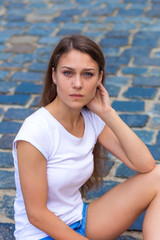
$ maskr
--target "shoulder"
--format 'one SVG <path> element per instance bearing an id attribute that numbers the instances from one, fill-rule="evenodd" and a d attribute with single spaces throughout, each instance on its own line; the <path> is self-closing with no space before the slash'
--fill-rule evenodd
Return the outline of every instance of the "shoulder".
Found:
<path id="1" fill-rule="evenodd" d="M 40 150 L 42 151 L 46 151 L 49 156 L 50 149 L 55 150 L 57 145 L 58 140 L 58 136 L 59 136 L 57 128 L 53 121 L 52 122 L 44 108 L 40 108 L 35 112 L 33 114 L 26 118 L 15 139 L 14 142 L 15 143 L 20 140 L 22 140 L 26 141 L 30 143 Z M 46 158 L 46 153 L 45 156 Z"/>

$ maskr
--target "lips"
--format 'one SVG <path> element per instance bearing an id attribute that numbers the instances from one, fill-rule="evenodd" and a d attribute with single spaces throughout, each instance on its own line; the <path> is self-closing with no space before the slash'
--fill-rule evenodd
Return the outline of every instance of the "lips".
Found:
<path id="1" fill-rule="evenodd" d="M 84 96 L 82 94 L 78 94 L 75 93 L 70 95 L 72 98 L 78 98 L 76 99 L 81 98 Z"/>

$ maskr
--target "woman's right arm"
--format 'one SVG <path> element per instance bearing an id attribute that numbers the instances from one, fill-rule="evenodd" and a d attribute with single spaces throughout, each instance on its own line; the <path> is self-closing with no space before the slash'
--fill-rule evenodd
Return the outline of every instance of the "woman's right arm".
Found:
<path id="1" fill-rule="evenodd" d="M 45 157 L 34 146 L 29 143 L 25 141 L 18 141 L 17 145 L 18 163 L 19 169 L 20 181 L 22 192 L 24 199 L 26 210 L 28 218 L 31 224 L 48 234 L 51 237 L 57 240 L 86 240 L 88 239 L 80 235 L 73 230 L 47 208 L 47 166 Z"/>

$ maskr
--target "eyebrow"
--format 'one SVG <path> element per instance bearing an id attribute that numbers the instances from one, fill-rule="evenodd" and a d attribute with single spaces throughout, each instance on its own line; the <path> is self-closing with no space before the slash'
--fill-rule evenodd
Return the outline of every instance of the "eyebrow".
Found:
<path id="1" fill-rule="evenodd" d="M 96 71 L 96 69 L 92 68 L 84 68 L 83 71 Z M 74 70 L 75 69 L 67 66 L 64 66 L 60 68 L 63 68 L 61 69 L 65 68 L 70 70 Z"/>

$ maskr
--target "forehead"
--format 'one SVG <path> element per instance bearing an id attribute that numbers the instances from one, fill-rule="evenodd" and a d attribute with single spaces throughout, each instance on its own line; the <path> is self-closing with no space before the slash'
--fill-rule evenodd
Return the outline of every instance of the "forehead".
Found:
<path id="1" fill-rule="evenodd" d="M 84 68 L 89 67 L 94 67 L 95 69 L 99 68 L 98 63 L 88 54 L 74 49 L 68 52 L 63 54 L 60 58 L 58 64 L 58 66 L 63 66 L 63 65 L 71 67 L 75 68 L 79 66 L 80 67 Z"/>

